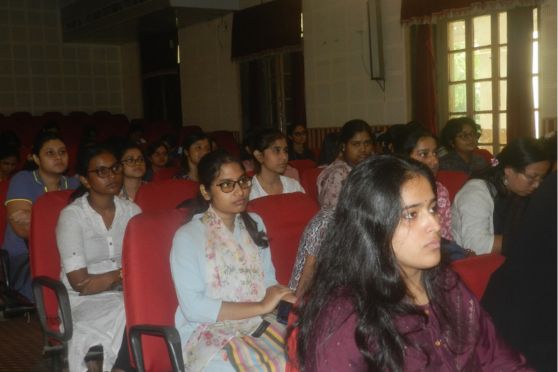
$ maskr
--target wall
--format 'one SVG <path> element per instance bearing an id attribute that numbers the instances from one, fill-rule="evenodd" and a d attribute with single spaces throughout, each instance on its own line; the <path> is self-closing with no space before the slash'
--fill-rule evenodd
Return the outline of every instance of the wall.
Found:
<path id="1" fill-rule="evenodd" d="M 143 117 L 143 102 L 142 91 L 141 68 L 140 56 L 138 43 L 129 43 L 121 46 L 121 63 L 124 68 L 122 68 L 122 96 L 123 111 L 128 117 L 130 119 Z"/>
<path id="2" fill-rule="evenodd" d="M 120 46 L 66 44 L 62 44 L 59 9 L 57 0 L 10 1 L 2 0 L 0 4 L 0 113 L 7 114 L 17 111 L 28 111 L 34 114 L 40 114 L 47 111 L 59 111 L 65 113 L 76 111 L 94 112 L 100 109 L 118 113 L 123 112 L 121 60 Z"/>
<path id="3" fill-rule="evenodd" d="M 223 129 L 237 131 L 241 129 L 241 100 L 239 66 L 231 61 L 231 37 L 232 13 L 225 17 L 187 27 L 179 30 L 181 90 L 182 102 L 183 125 L 198 125 L 207 131 Z"/>
<path id="4" fill-rule="evenodd" d="M 403 29 L 399 23 L 401 0 L 379 0 L 382 8 L 382 22 L 385 72 L 385 91 L 374 81 L 370 80 L 367 0 L 303 0 L 304 30 L 304 45 L 307 121 L 308 127 L 326 127 L 339 126 L 352 118 L 361 118 L 374 125 L 401 123 L 408 121 L 405 61 L 405 43 Z"/>
<path id="5" fill-rule="evenodd" d="M 541 96 L 540 107 L 540 115 L 541 119 L 553 118 L 557 117 L 557 18 L 557 4 L 556 0 L 548 0 L 541 6 L 540 23 L 539 27 L 540 31 L 540 65 L 541 69 L 540 74 L 540 79 L 541 85 L 540 92 Z"/>

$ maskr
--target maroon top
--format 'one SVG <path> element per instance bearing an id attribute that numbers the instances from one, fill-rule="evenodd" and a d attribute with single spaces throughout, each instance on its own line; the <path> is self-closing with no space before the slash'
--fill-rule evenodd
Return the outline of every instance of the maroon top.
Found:
<path id="1" fill-rule="evenodd" d="M 456 275 L 452 272 L 447 276 L 459 282 L 447 292 L 456 307 L 452 312 L 465 329 L 465 345 L 459 353 L 451 350 L 449 337 L 440 324 L 440 319 L 428 305 L 424 307 L 427 319 L 421 316 L 411 315 L 402 316 L 395 320 L 396 327 L 407 340 L 404 352 L 404 371 L 506 371 L 534 371 L 526 365 L 525 358 L 508 347 L 496 333 L 491 319 L 480 306 L 478 301 L 459 279 L 454 279 Z M 314 329 L 318 330 L 308 345 L 308 352 L 305 364 L 305 371 L 367 371 L 367 365 L 356 344 L 354 337 L 357 319 L 351 299 L 346 295 L 340 295 L 331 300 L 319 315 Z"/>

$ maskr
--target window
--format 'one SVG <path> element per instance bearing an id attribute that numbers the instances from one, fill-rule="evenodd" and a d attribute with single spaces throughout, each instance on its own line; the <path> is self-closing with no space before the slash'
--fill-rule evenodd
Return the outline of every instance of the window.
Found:
<path id="1" fill-rule="evenodd" d="M 482 134 L 479 140 L 479 146 L 497 154 L 506 143 L 507 105 L 507 12 L 495 12 L 479 16 L 450 20 L 442 28 L 439 41 L 443 47 L 441 51 L 443 72 L 447 78 L 443 80 L 444 87 L 442 91 L 446 91 L 447 102 L 442 101 L 441 114 L 443 118 L 466 116 L 472 117 L 482 127 Z M 537 12 L 535 8 L 533 15 L 534 19 L 533 46 L 533 77 L 534 121 L 538 136 L 539 107 L 538 72 L 538 51 Z"/>

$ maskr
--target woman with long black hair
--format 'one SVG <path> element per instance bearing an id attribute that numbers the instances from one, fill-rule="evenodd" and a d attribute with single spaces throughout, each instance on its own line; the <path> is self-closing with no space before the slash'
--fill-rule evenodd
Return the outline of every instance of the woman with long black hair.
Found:
<path id="1" fill-rule="evenodd" d="M 332 223 L 319 256 L 315 275 L 299 309 L 297 344 L 299 364 L 305 371 L 366 371 L 457 371 L 505 371 L 528 370 L 523 357 L 510 350 L 497 336 L 491 321 L 479 305 L 478 301 L 453 272 L 446 267 L 441 259 L 440 234 L 436 203 L 435 182 L 432 173 L 423 164 L 390 156 L 381 156 L 365 161 L 355 167 L 347 179 L 339 199 Z"/>

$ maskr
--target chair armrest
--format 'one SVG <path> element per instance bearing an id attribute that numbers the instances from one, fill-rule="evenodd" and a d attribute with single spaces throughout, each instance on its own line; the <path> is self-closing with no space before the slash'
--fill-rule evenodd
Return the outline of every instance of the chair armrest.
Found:
<path id="1" fill-rule="evenodd" d="M 65 342 L 72 338 L 73 330 L 71 311 L 69 299 L 67 290 L 61 282 L 45 276 L 40 276 L 32 279 L 32 287 L 41 326 L 45 335 L 56 339 Z M 62 331 L 55 331 L 50 328 L 48 324 L 47 317 L 43 295 L 43 288 L 47 288 L 53 291 L 57 300 L 59 311 L 59 315 L 61 319 Z"/>
<path id="2" fill-rule="evenodd" d="M 139 372 L 143 372 L 145 371 L 141 341 L 142 335 L 147 335 L 163 337 L 164 340 L 167 346 L 169 356 L 172 366 L 174 372 L 184 372 L 184 366 L 181 343 L 179 335 L 177 331 L 174 327 L 168 326 L 142 325 L 136 325 L 129 328 L 132 352 L 136 363 L 136 367 Z"/>

